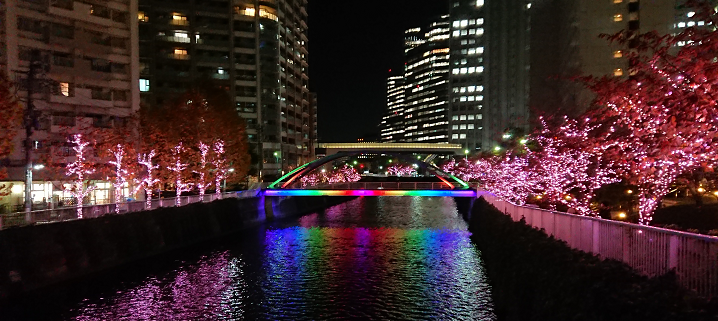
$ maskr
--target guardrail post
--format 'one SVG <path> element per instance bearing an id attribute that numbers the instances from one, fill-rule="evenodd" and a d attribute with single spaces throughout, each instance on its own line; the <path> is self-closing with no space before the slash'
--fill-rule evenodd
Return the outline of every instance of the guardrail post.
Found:
<path id="1" fill-rule="evenodd" d="M 668 265 L 668 269 L 674 269 L 678 267 L 678 256 L 680 241 L 679 237 L 675 235 L 671 235 L 669 238 L 669 242 Z"/>
<path id="2" fill-rule="evenodd" d="M 600 254 L 600 223 L 601 222 L 593 220 L 591 226 L 592 224 L 592 253 L 596 254 L 596 255 Z"/>

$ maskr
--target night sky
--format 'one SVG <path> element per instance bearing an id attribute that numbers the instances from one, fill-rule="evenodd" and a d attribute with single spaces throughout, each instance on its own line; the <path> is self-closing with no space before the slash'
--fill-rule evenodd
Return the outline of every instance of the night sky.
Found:
<path id="1" fill-rule="evenodd" d="M 357 138 L 371 133 L 378 134 L 378 124 L 386 106 L 386 80 L 389 69 L 403 68 L 403 31 L 410 28 L 423 26 L 435 17 L 448 13 L 448 0 L 384 0 L 362 1 L 340 0 L 308 0 L 309 28 L 309 62 L 310 90 L 318 93 L 318 133 L 320 142 L 355 142 Z"/>

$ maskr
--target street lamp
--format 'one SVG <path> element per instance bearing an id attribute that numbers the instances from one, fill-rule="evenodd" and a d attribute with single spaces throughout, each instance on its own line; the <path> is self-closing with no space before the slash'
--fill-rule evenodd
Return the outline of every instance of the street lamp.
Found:
<path id="1" fill-rule="evenodd" d="M 226 175 L 223 181 L 223 189 L 226 193 Z M 229 167 L 228 172 L 234 172 L 234 168 L 230 168 Z"/>

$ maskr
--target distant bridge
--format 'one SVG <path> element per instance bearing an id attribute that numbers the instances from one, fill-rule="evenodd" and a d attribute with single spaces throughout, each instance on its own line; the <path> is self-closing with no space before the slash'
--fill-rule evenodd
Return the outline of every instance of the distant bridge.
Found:
<path id="1" fill-rule="evenodd" d="M 409 146 L 397 147 L 390 151 L 381 149 L 363 148 L 353 151 L 341 151 L 303 165 L 293 170 L 268 186 L 264 192 L 264 196 L 440 196 L 463 197 L 476 197 L 476 192 L 466 182 L 448 173 L 442 171 L 434 165 L 426 161 L 414 159 L 411 154 L 416 153 L 418 149 L 413 149 Z M 356 156 L 369 153 L 394 155 L 408 159 L 422 169 L 438 178 L 441 182 L 362 182 L 342 183 L 319 186 L 302 187 L 300 183 L 301 178 L 329 163 L 343 158 Z M 446 144 L 429 144 L 433 145 L 448 145 Z M 355 144 L 359 145 L 371 145 L 369 144 Z M 446 151 L 452 149 L 447 147 Z"/>

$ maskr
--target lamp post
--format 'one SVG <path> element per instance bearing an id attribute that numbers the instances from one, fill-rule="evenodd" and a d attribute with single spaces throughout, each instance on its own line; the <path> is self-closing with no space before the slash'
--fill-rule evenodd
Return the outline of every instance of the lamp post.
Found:
<path id="1" fill-rule="evenodd" d="M 223 181 L 223 189 L 226 193 L 226 175 Z M 228 172 L 234 172 L 234 168 L 230 168 L 229 167 Z"/>

